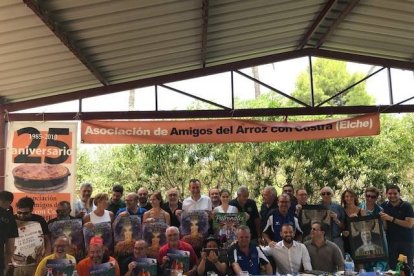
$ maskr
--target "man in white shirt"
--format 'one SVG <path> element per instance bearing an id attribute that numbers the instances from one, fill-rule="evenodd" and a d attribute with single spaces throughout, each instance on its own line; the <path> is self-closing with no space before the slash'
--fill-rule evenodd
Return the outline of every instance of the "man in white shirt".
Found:
<path id="1" fill-rule="evenodd" d="M 182 208 L 183 211 L 188 212 L 192 211 L 201 210 L 208 211 L 210 214 L 212 209 L 212 204 L 211 200 L 208 196 L 202 195 L 201 194 L 201 184 L 199 180 L 197 179 L 191 179 L 189 183 L 189 189 L 191 196 L 187 198 L 183 201 Z"/>
<path id="2" fill-rule="evenodd" d="M 289 224 L 284 224 L 281 229 L 281 235 L 282 239 L 279 243 L 271 242 L 268 247 L 267 245 L 264 249 L 265 254 L 271 256 L 274 260 L 276 264 L 276 272 L 281 275 L 292 274 L 301 272 L 301 268 L 303 267 L 304 271 L 308 271 L 312 270 L 311 262 L 308 251 L 305 245 L 301 243 L 294 241 L 294 235 L 295 235 L 293 226 Z"/>

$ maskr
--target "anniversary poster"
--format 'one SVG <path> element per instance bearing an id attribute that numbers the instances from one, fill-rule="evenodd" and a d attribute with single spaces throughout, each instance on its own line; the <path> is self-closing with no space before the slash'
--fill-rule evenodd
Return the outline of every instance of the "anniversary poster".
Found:
<path id="1" fill-rule="evenodd" d="M 190 253 L 191 252 L 187 251 L 172 249 L 168 249 L 167 254 L 169 258 L 168 268 L 171 270 L 176 271 L 183 271 L 184 273 L 189 271 L 190 259 Z"/>
<path id="2" fill-rule="evenodd" d="M 147 256 L 153 258 L 157 258 L 158 256 L 159 251 L 160 247 L 164 245 L 166 242 L 166 237 L 165 232 L 168 226 L 166 223 L 158 222 L 154 222 L 156 223 L 144 223 L 143 230 L 143 237 L 146 242 L 148 246 L 147 251 Z"/>
<path id="3" fill-rule="evenodd" d="M 115 264 L 114 266 L 114 264 L 110 262 L 106 262 L 98 265 L 93 265 L 90 271 L 90 275 L 101 276 L 116 276 Z"/>
<path id="4" fill-rule="evenodd" d="M 139 216 L 133 215 L 128 216 L 118 216 L 115 220 L 113 224 L 114 234 L 114 241 L 115 245 L 114 250 L 116 256 L 122 256 L 131 255 L 133 252 L 134 245 L 137 240 L 141 239 L 142 235 L 141 224 L 141 220 Z"/>
<path id="5" fill-rule="evenodd" d="M 67 253 L 75 257 L 77 261 L 81 260 L 84 256 L 83 251 L 84 253 L 84 243 L 83 236 L 82 223 L 81 219 L 71 219 L 69 220 L 63 220 L 55 221 L 48 225 L 49 230 L 51 234 L 51 240 L 52 248 L 55 241 L 59 236 L 65 236 L 68 238 L 69 242 L 68 252 Z"/>
<path id="6" fill-rule="evenodd" d="M 14 204 L 21 198 L 27 196 L 33 198 L 35 202 L 33 213 L 43 216 L 46 221 L 56 217 L 56 209 L 58 201 L 67 201 L 71 202 L 73 207 L 75 190 L 75 177 L 76 173 L 75 168 L 76 156 L 75 152 L 77 132 L 77 123 L 61 122 L 10 122 L 8 126 L 6 156 L 6 168 L 5 189 L 14 193 Z"/>
<path id="7" fill-rule="evenodd" d="M 236 232 L 237 227 L 241 225 L 246 225 L 246 214 L 243 212 L 239 213 L 215 213 L 213 219 L 213 226 L 214 234 L 221 242 L 223 247 L 226 248 L 237 239 Z"/>
<path id="8" fill-rule="evenodd" d="M 101 237 L 103 240 L 104 244 L 109 251 L 111 255 L 113 251 L 113 240 L 111 223 L 109 222 L 104 222 L 100 223 L 94 224 L 90 223 L 84 224 L 83 231 L 85 246 L 85 251 L 87 251 L 89 247 L 89 243 L 92 237 L 97 236 Z"/>
<path id="9" fill-rule="evenodd" d="M 133 272 L 133 276 L 157 276 L 157 260 L 153 258 L 140 258 L 135 262 L 137 263 L 135 268 Z"/>
<path id="10" fill-rule="evenodd" d="M 12 262 L 14 266 L 18 266 L 35 265 L 40 261 L 44 252 L 44 243 L 43 232 L 41 226 L 39 222 L 31 221 L 23 221 L 17 220 L 18 229 L 19 237 L 15 239 L 15 248 L 14 253 L 12 257 Z"/>
<path id="11" fill-rule="evenodd" d="M 182 240 L 192 245 L 196 252 L 201 250 L 203 246 L 204 239 L 207 237 L 209 228 L 208 215 L 207 211 L 193 211 L 189 212 L 183 212 L 181 215 L 181 221 L 180 232 L 182 236 Z"/>
<path id="12" fill-rule="evenodd" d="M 72 275 L 75 268 L 75 262 L 74 264 L 71 260 L 65 259 L 48 259 L 46 263 L 46 268 L 47 270 L 52 269 L 52 273 L 54 276 L 67 275 Z"/>

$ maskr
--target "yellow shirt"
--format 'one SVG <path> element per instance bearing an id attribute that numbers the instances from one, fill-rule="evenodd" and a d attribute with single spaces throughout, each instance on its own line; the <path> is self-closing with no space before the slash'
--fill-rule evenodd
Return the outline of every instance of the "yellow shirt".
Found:
<path id="1" fill-rule="evenodd" d="M 54 253 L 52 254 L 47 256 L 42 259 L 38 265 L 35 274 L 35 276 L 42 276 L 46 275 L 47 269 L 46 271 L 46 266 L 47 260 L 51 259 L 55 259 L 55 255 Z M 76 268 L 76 260 L 74 256 L 67 254 L 66 255 L 65 259 L 68 259 L 74 263 L 74 264 Z"/>

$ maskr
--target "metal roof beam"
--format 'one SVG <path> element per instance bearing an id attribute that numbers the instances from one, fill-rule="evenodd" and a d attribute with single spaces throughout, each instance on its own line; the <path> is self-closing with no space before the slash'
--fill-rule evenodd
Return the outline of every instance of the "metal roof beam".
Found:
<path id="1" fill-rule="evenodd" d="M 207 48 L 207 44 L 208 24 L 208 16 L 209 4 L 209 0 L 203 0 L 202 3 L 202 36 L 201 55 L 201 63 L 203 68 L 204 68 L 206 64 Z"/>
<path id="2" fill-rule="evenodd" d="M 333 5 L 336 1 L 337 0 L 329 0 L 325 5 L 322 10 L 318 15 L 306 33 L 305 33 L 298 46 L 297 49 L 303 49 L 308 43 L 310 39 L 323 20 L 325 20 L 325 19 L 327 15 L 331 10 Z"/>
<path id="3" fill-rule="evenodd" d="M 24 3 L 36 14 L 63 44 L 75 55 L 78 60 L 82 62 L 86 67 L 95 77 L 98 80 L 105 86 L 109 84 L 109 83 L 106 79 L 95 67 L 87 58 L 86 56 L 76 44 L 75 42 L 62 28 L 52 17 L 50 12 L 39 3 L 39 1 L 33 0 L 23 0 Z"/>
<path id="4" fill-rule="evenodd" d="M 317 42 L 315 48 L 320 48 L 322 45 L 326 40 L 334 31 L 339 25 L 350 13 L 354 7 L 358 4 L 359 0 L 350 0 L 352 1 L 347 1 L 347 4 L 337 17 L 335 19 L 329 27 L 325 33 L 323 33 L 319 40 Z"/>
<path id="5" fill-rule="evenodd" d="M 381 105 L 379 106 L 345 106 L 339 107 L 335 106 L 323 107 L 312 107 L 272 108 L 245 109 L 227 110 L 185 110 L 163 111 L 140 111 L 110 112 L 58 113 L 17 113 L 9 114 L 5 118 L 8 122 L 19 121 L 35 121 L 52 120 L 56 121 L 71 120 L 105 120 L 128 119 L 170 119 L 201 118 L 232 118 L 255 117 L 278 116 L 324 115 L 346 114 L 351 115 L 371 113 L 410 113 L 414 112 L 414 105 Z"/>

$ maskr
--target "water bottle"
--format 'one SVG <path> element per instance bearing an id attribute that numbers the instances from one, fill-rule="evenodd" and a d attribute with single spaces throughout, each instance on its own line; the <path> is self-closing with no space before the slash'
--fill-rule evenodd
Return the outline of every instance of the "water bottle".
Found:
<path id="1" fill-rule="evenodd" d="M 350 255 L 348 254 L 346 254 L 345 257 L 344 266 L 345 264 L 345 274 L 346 276 L 350 276 L 354 274 L 354 272 L 355 266 L 353 261 Z"/>

